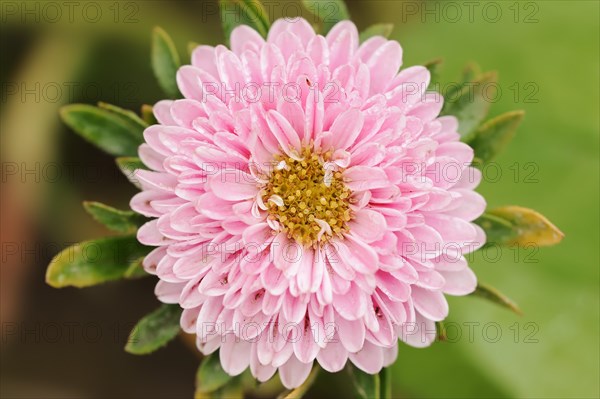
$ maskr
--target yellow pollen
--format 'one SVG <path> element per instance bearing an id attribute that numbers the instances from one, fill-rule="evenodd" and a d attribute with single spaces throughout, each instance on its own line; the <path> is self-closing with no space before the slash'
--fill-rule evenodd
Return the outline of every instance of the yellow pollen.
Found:
<path id="1" fill-rule="evenodd" d="M 322 164 L 331 160 L 332 152 L 316 153 L 309 147 L 305 147 L 298 155 L 303 159 L 299 161 L 284 155 L 275 156 L 275 164 L 279 164 L 284 160 L 286 167 L 271 175 L 269 182 L 265 186 L 263 200 L 265 204 L 272 195 L 277 195 L 283 199 L 283 206 L 277 206 L 272 203 L 268 210 L 271 218 L 279 221 L 282 231 L 287 233 L 288 238 L 296 240 L 301 245 L 316 247 L 319 242 L 330 240 L 334 235 L 343 238 L 343 234 L 349 230 L 348 223 L 352 218 L 352 213 L 349 207 L 351 192 L 344 184 L 342 180 L 342 170 L 336 171 L 331 178 L 329 186 L 325 184 L 326 170 Z M 323 227 L 325 223 L 329 225 L 330 229 Z"/>

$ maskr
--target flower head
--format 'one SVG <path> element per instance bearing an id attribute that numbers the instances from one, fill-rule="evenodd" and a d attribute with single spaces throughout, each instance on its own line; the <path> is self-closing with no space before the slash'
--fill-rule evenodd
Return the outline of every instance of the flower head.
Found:
<path id="1" fill-rule="evenodd" d="M 398 338 L 414 346 L 427 346 L 435 337 L 434 322 L 445 318 L 449 310 L 444 294 L 464 295 L 473 291 L 477 282 L 463 255 L 485 243 L 482 230 L 470 222 L 484 212 L 485 200 L 473 191 L 481 179 L 478 171 L 470 166 L 474 151 L 458 139 L 456 118 L 439 116 L 443 100 L 438 94 L 425 92 L 431 75 L 420 65 L 399 71 L 403 54 L 399 43 L 376 36 L 359 45 L 357 28 L 349 21 L 340 22 L 324 37 L 315 33 L 306 20 L 275 21 L 266 40 L 249 27 L 239 26 L 231 34 L 231 48 L 200 46 L 192 54 L 192 65 L 181 67 L 176 78 L 184 99 L 158 102 L 153 109 L 160 124 L 147 128 L 138 154 L 150 169 L 136 171 L 143 189 L 130 204 L 139 213 L 156 218 L 139 229 L 138 241 L 156 247 L 144 260 L 145 270 L 160 277 L 155 293 L 162 302 L 178 304 L 184 309 L 181 320 L 183 330 L 197 335 L 197 346 L 205 355 L 219 349 L 223 370 L 236 376 L 249 366 L 254 377 L 264 382 L 278 370 L 283 383 L 288 389 L 302 384 L 316 359 L 327 372 L 339 371 L 349 360 L 365 372 L 376 373 L 396 359 Z"/>

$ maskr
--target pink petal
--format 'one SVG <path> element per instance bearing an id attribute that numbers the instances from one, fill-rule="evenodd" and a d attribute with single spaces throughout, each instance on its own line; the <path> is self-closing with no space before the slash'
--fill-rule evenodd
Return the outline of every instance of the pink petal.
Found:
<path id="1" fill-rule="evenodd" d="M 365 293 L 360 290 L 356 284 L 352 283 L 351 282 L 349 291 L 345 295 L 333 294 L 333 305 L 336 311 L 344 318 L 348 320 L 356 320 L 360 318 L 365 314 L 367 305 L 367 298 Z"/>
<path id="2" fill-rule="evenodd" d="M 229 375 L 234 376 L 241 374 L 249 365 L 250 361 L 252 345 L 248 342 L 240 339 L 231 334 L 223 338 L 226 341 L 222 343 L 219 354 L 222 367 Z"/>
<path id="3" fill-rule="evenodd" d="M 375 374 L 379 372 L 383 366 L 384 359 L 383 348 L 366 341 L 364 347 L 358 352 L 349 354 L 349 358 L 356 367 L 365 372 L 371 374 Z"/>
<path id="4" fill-rule="evenodd" d="M 277 370 L 276 368 L 270 365 L 264 365 L 260 363 L 258 355 L 257 356 L 258 345 L 254 344 L 252 347 L 252 355 L 250 361 L 250 369 L 252 374 L 258 381 L 263 382 L 270 380 Z"/>
<path id="5" fill-rule="evenodd" d="M 329 32 L 326 37 L 330 50 L 330 68 L 334 69 L 338 66 L 349 62 L 358 48 L 358 32 L 356 26 L 351 21 L 341 21 L 334 26 Z"/>
<path id="6" fill-rule="evenodd" d="M 382 214 L 374 210 L 363 209 L 355 213 L 354 217 L 349 224 L 352 233 L 366 243 L 372 243 L 382 239 L 387 229 L 387 226 L 385 218 Z"/>
<path id="7" fill-rule="evenodd" d="M 371 70 L 371 93 L 381 93 L 390 83 L 399 71 L 399 69 L 402 64 L 402 49 L 397 41 L 388 41 L 373 52 L 369 58 L 364 61 Z"/>
<path id="8" fill-rule="evenodd" d="M 378 258 L 377 253 L 360 239 L 355 237 L 351 234 L 347 234 L 344 241 L 338 241 L 333 244 L 336 248 L 341 262 L 350 266 L 359 273 L 365 274 L 368 273 L 374 273 L 378 267 Z"/>
<path id="9" fill-rule="evenodd" d="M 350 321 L 338 316 L 335 320 L 339 340 L 345 349 L 349 352 L 357 352 L 362 348 L 365 342 L 366 329 L 363 321 L 360 319 Z"/>
<path id="10" fill-rule="evenodd" d="M 171 125 L 173 126 L 177 124 L 173 119 L 171 115 L 170 111 L 173 101 L 171 100 L 162 100 L 153 105 L 152 111 L 154 115 L 160 124 L 165 125 Z"/>
<path id="11" fill-rule="evenodd" d="M 293 345 L 295 356 L 303 363 L 312 363 L 316 357 L 320 349 L 313 336 L 309 319 L 307 317 L 304 321 L 297 325 L 295 329 L 298 334 L 299 331 L 299 336 L 296 336 Z"/>
<path id="12" fill-rule="evenodd" d="M 294 157 L 297 157 L 301 147 L 300 137 L 299 137 L 297 132 L 287 120 L 285 117 L 275 110 L 270 110 L 267 115 L 267 122 L 271 130 L 271 133 L 274 135 L 282 149 L 290 156 L 294 155 L 293 150 L 297 153 Z"/>
<path id="13" fill-rule="evenodd" d="M 178 303 L 179 298 L 182 291 L 186 284 L 187 283 L 170 283 L 162 280 L 157 283 L 154 293 L 161 302 L 170 304 L 174 304 Z"/>
<path id="14" fill-rule="evenodd" d="M 412 288 L 412 296 L 416 310 L 428 319 L 435 321 L 440 321 L 446 318 L 448 314 L 448 304 L 442 292 L 438 291 L 433 291 L 414 286 Z"/>
<path id="15" fill-rule="evenodd" d="M 293 389 L 301 385 L 307 378 L 310 373 L 312 368 L 313 362 L 305 363 L 300 362 L 295 356 L 291 356 L 288 361 L 279 368 L 279 373 L 282 384 L 288 389 Z"/>
<path id="16" fill-rule="evenodd" d="M 405 323 L 402 327 L 402 331 L 400 336 L 401 340 L 414 347 L 420 348 L 429 346 L 435 341 L 437 334 L 434 321 L 431 320 L 417 313 L 414 322 Z"/>
<path id="17" fill-rule="evenodd" d="M 330 129 L 331 135 L 331 146 L 337 150 L 345 150 L 353 145 L 363 126 L 364 120 L 362 112 L 357 109 L 350 109 L 345 112 L 336 118 Z"/>
<path id="18" fill-rule="evenodd" d="M 210 187 L 213 193 L 218 197 L 225 200 L 234 201 L 240 201 L 256 197 L 258 192 L 258 188 L 253 177 L 247 173 L 236 169 L 228 169 L 220 172 L 211 177 L 209 180 Z"/>
<path id="19" fill-rule="evenodd" d="M 456 295 L 458 296 L 467 295 L 473 292 L 477 285 L 477 278 L 471 269 L 468 267 L 460 271 L 452 272 L 441 272 L 445 280 L 445 284 L 443 288 L 444 293 L 451 295 Z"/>
<path id="20" fill-rule="evenodd" d="M 325 348 L 320 350 L 317 356 L 317 360 L 323 369 L 331 373 L 334 373 L 342 370 L 346 363 L 348 358 L 348 352 L 343 346 L 338 338 L 334 336 L 334 339 L 330 342 L 329 342 Z"/>
<path id="21" fill-rule="evenodd" d="M 343 175 L 346 186 L 353 191 L 361 191 L 382 188 L 390 185 L 390 183 L 385 172 L 382 168 L 362 166 L 354 166 L 344 171 Z"/>
<path id="22" fill-rule="evenodd" d="M 250 27 L 246 25 L 238 25 L 231 33 L 230 39 L 231 47 L 232 51 L 239 56 L 247 49 L 258 52 L 260 48 L 264 45 L 265 41 L 260 35 L 260 34 Z"/>
<path id="23" fill-rule="evenodd" d="M 216 78 L 218 75 L 216 64 L 215 48 L 211 46 L 202 45 L 195 48 L 192 53 L 191 57 L 192 65 L 201 69 Z"/>

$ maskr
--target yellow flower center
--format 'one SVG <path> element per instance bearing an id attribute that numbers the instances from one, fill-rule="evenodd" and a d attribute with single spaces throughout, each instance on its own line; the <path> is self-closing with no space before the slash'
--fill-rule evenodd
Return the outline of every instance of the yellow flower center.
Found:
<path id="1" fill-rule="evenodd" d="M 302 245 L 316 247 L 317 242 L 330 240 L 334 235 L 343 238 L 342 233 L 349 231 L 348 224 L 352 217 L 349 202 L 351 192 L 344 184 L 342 180 L 343 169 L 335 167 L 330 161 L 332 152 L 316 153 L 307 147 L 302 150 L 300 156 L 303 160 L 298 160 L 282 155 L 276 155 L 275 160 L 275 168 L 272 172 L 269 181 L 264 188 L 263 200 L 268 208 L 269 216 L 272 220 L 277 220 L 288 237 Z"/>

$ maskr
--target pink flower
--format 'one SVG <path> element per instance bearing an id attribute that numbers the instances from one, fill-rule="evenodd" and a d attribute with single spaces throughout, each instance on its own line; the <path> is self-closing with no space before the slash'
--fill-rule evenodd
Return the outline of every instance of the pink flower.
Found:
<path id="1" fill-rule="evenodd" d="M 185 99 L 158 102 L 153 109 L 160 124 L 147 128 L 138 155 L 151 170 L 136 171 L 143 190 L 131 200 L 132 209 L 154 219 L 138 230 L 138 241 L 156 247 L 144 260 L 145 270 L 160 277 L 155 292 L 161 301 L 182 306 L 181 325 L 184 331 L 197 334 L 197 348 L 206 355 L 219 349 L 223 370 L 234 376 L 249 368 L 260 382 L 271 378 L 278 369 L 283 384 L 289 388 L 299 386 L 307 377 L 315 359 L 328 372 L 340 371 L 348 360 L 367 373 L 376 373 L 396 360 L 398 338 L 413 346 L 428 346 L 435 338 L 434 322 L 445 319 L 449 309 L 444 295 L 466 295 L 474 290 L 477 280 L 463 256 L 485 243 L 484 232 L 471 222 L 483 212 L 486 201 L 473 190 L 480 181 L 479 171 L 469 166 L 473 158 L 472 148 L 460 142 L 455 117 L 438 117 L 443 102 L 439 94 L 425 92 L 431 76 L 425 67 L 417 66 L 399 71 L 403 53 L 399 43 L 375 36 L 359 46 L 357 27 L 347 20 L 336 25 L 326 37 L 316 34 L 305 20 L 275 22 L 266 41 L 250 28 L 242 25 L 232 32 L 231 48 L 200 46 L 192 54 L 192 65 L 182 66 L 176 77 Z"/>

